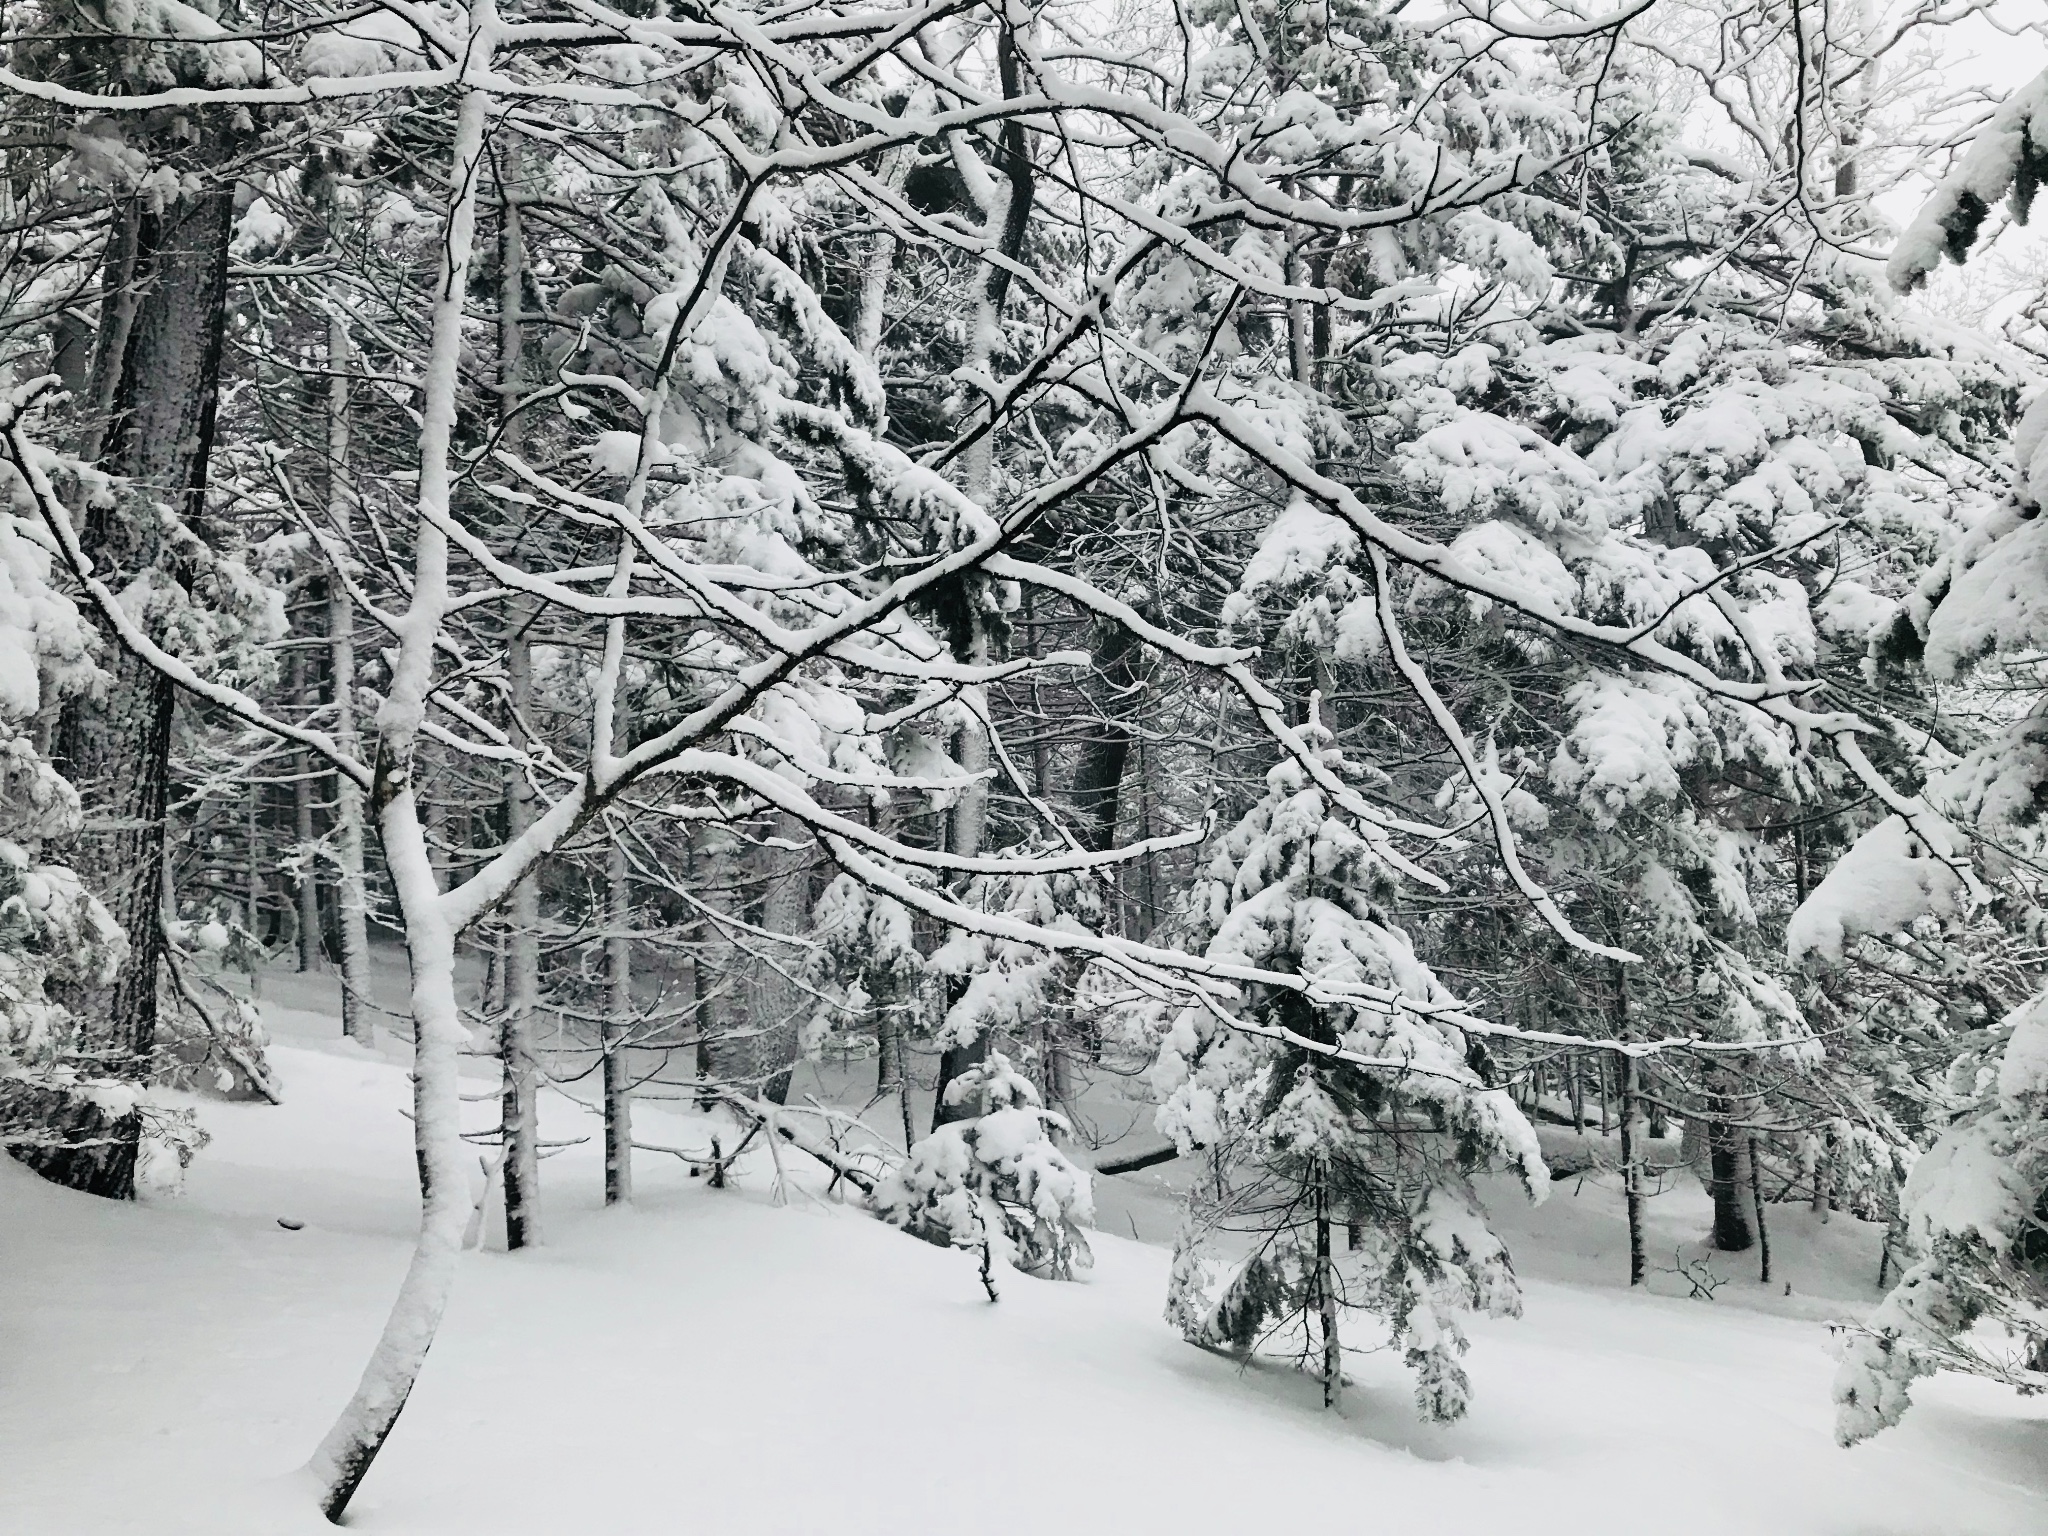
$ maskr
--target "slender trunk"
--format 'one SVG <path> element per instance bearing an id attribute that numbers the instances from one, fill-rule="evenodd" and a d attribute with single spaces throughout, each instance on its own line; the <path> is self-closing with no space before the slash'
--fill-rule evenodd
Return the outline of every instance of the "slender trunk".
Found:
<path id="1" fill-rule="evenodd" d="M 1642 1284 L 1646 1272 L 1639 1159 L 1640 1116 L 1635 1090 L 1636 1064 L 1632 1056 L 1622 1052 L 1617 1058 L 1619 1081 L 1619 1131 L 1625 1204 L 1629 1241 L 1629 1272 L 1631 1286 Z"/>
<path id="2" fill-rule="evenodd" d="M 607 1013 L 601 1040 L 605 1138 L 605 1204 L 612 1205 L 631 1202 L 631 1112 L 628 1044 L 632 1017 L 631 954 L 632 903 L 627 856 L 616 832 L 607 851 Z"/>
<path id="3" fill-rule="evenodd" d="M 701 1079 L 746 1087 L 752 1059 L 744 1037 L 735 1038 L 731 1000 L 735 948 L 728 929 L 709 914 L 730 912 L 734 904 L 733 851 L 730 834 L 722 825 L 700 826 L 691 849 L 692 889 L 708 911 L 700 918 L 700 937 L 693 956 L 693 989 L 698 1034 L 697 1071 Z"/>
<path id="4" fill-rule="evenodd" d="M 491 100 L 485 93 L 466 85 L 461 89 L 447 185 L 455 189 L 447 219 L 444 273 L 436 290 L 420 443 L 419 496 L 422 512 L 414 543 L 412 595 L 383 709 L 373 797 L 386 858 L 403 918 L 411 963 L 414 1034 L 414 1125 L 422 1198 L 421 1225 L 413 1259 L 378 1344 L 355 1393 L 312 1458 L 311 1469 L 321 1486 L 320 1508 L 337 1523 L 398 1418 L 444 1313 L 471 1210 L 460 1121 L 459 1052 L 466 1040 L 454 989 L 455 934 L 448 921 L 419 820 L 414 787 L 417 745 L 434 684 L 435 650 L 449 604 L 448 540 L 438 521 L 449 512 L 450 442 L 456 415 L 459 356 L 474 230 L 477 174 Z M 494 53 L 497 21 L 489 0 L 475 0 L 470 19 L 475 46 L 465 68 L 487 71 Z"/>
<path id="5" fill-rule="evenodd" d="M 380 815 L 380 832 L 404 921 L 412 976 L 411 1011 L 415 1034 L 413 1116 L 422 1201 L 421 1223 L 415 1251 L 383 1333 L 352 1398 L 315 1453 L 309 1466 L 322 1487 L 321 1508 L 336 1523 L 396 1422 L 428 1351 L 452 1289 L 455 1269 L 474 1204 L 459 1120 L 459 1054 L 466 1041 L 454 987 L 455 936 L 444 919 L 409 785 L 402 785 Z"/>
<path id="6" fill-rule="evenodd" d="M 1834 1132 L 1831 1126 L 1825 1128 L 1816 1139 L 1814 1155 L 1812 1210 L 1823 1224 L 1828 1220 L 1831 1203 L 1830 1185 Z"/>
<path id="7" fill-rule="evenodd" d="M 1338 1301 L 1333 1258 L 1328 1190 L 1326 1178 L 1319 1173 L 1315 1197 L 1315 1261 L 1314 1298 L 1319 1314 L 1322 1343 L 1322 1385 L 1323 1405 L 1326 1409 L 1335 1407 L 1340 1396 L 1342 1377 L 1342 1355 L 1338 1324 Z"/>
<path id="8" fill-rule="evenodd" d="M 1640 1169 L 1640 1107 L 1637 1095 L 1637 1058 L 1624 1050 L 1616 1053 L 1619 1131 L 1624 1199 L 1629 1241 L 1630 1286 L 1641 1285 L 1646 1274 Z M 1612 964 L 1613 1000 L 1613 1020 L 1616 1039 L 1627 1041 L 1630 1029 L 1626 970 L 1620 960 Z"/>
<path id="9" fill-rule="evenodd" d="M 1757 1139 L 1752 1135 L 1747 1141 L 1750 1187 L 1755 1209 L 1757 1239 L 1760 1252 L 1760 1282 L 1767 1285 L 1771 1279 L 1770 1249 L 1766 1224 Z"/>
<path id="10" fill-rule="evenodd" d="M 306 752 L 295 753 L 293 781 L 294 831 L 299 861 L 295 895 L 298 918 L 298 968 L 302 973 L 322 970 L 321 926 L 319 908 L 319 857 L 315 850 L 317 834 L 314 799 L 315 783 L 313 758 Z M 303 648 L 292 651 L 292 678 L 294 695 L 301 704 L 310 703 L 315 691 L 308 676 L 307 653 Z"/>
<path id="11" fill-rule="evenodd" d="M 134 215 L 132 254 L 120 248 L 128 227 L 119 224 L 111 258 L 128 266 L 127 291 L 115 296 L 98 382 L 108 386 L 105 418 L 87 423 L 85 434 L 107 473 L 126 481 L 111 504 L 88 507 L 80 537 L 85 554 L 119 585 L 155 571 L 158 582 L 173 579 L 156 504 L 168 504 L 190 521 L 201 515 L 213 432 L 233 205 L 233 182 L 218 170 L 234 152 L 225 120 L 201 112 L 184 165 L 186 186 L 159 207 L 142 206 Z M 58 763 L 90 809 L 68 862 L 129 936 L 129 959 L 109 988 L 61 988 L 59 997 L 80 1021 L 87 1073 L 141 1085 L 149 1079 L 156 1038 L 158 973 L 163 941 L 157 914 L 164 856 L 174 692 L 167 680 L 125 648 L 110 649 L 106 691 L 67 702 L 57 736 Z M 112 1198 L 132 1198 L 141 1127 L 137 1114 L 113 1115 L 85 1095 L 43 1093 L 13 1109 L 0 1104 L 0 1118 L 28 1117 L 40 1125 L 39 1145 L 14 1147 L 15 1156 L 55 1183 Z"/>
<path id="12" fill-rule="evenodd" d="M 1102 633 L 1093 658 L 1092 670 L 1109 696 L 1090 727 L 1090 738 L 1084 743 L 1074 775 L 1072 796 L 1079 824 L 1078 839 L 1087 850 L 1104 851 L 1114 846 L 1120 810 L 1120 790 L 1131 746 L 1131 731 L 1117 721 L 1119 700 L 1127 699 L 1137 681 L 1135 666 L 1136 645 L 1127 629 L 1117 626 Z"/>
<path id="13" fill-rule="evenodd" d="M 353 543 L 353 490 L 349 476 L 349 338 L 338 312 L 329 321 L 329 518 L 336 549 L 328 584 L 328 623 L 334 738 L 342 751 L 354 757 L 359 751 L 354 692 L 356 676 L 353 597 L 339 570 Z M 352 778 L 337 773 L 335 825 L 339 870 L 340 950 L 344 1036 L 366 1046 L 375 1045 L 375 1017 L 371 1002 L 362 792 Z"/>
<path id="14" fill-rule="evenodd" d="M 942 1049 L 932 1120 L 934 1130 L 946 1124 L 975 1117 L 977 1111 L 973 1103 L 949 1104 L 946 1097 L 953 1081 L 986 1059 L 988 1041 L 985 1034 L 978 1034 L 972 1040 Z M 987 779 L 978 777 L 963 793 L 954 811 L 950 851 L 970 859 L 979 853 L 986 824 Z M 977 722 L 971 722 L 961 731 L 956 754 L 963 773 L 980 774 L 988 768 L 991 753 L 989 739 Z M 972 665 L 985 665 L 990 657 L 986 625 L 977 613 L 973 619 L 968 659 Z M 948 977 L 946 1002 L 949 1010 L 965 992 L 965 978 Z M 986 692 L 977 686 L 968 690 L 985 711 Z"/>
<path id="15" fill-rule="evenodd" d="M 504 1005 L 500 1041 L 503 1074 L 502 1113 L 504 1148 L 503 1182 L 508 1249 L 517 1250 L 540 1241 L 537 1090 L 539 1072 L 533 1035 L 539 1003 L 539 893 L 537 876 L 529 871 L 513 888 L 503 958 Z M 525 342 L 522 315 L 525 269 L 522 220 L 515 190 L 520 153 L 516 139 L 507 139 L 500 161 L 499 278 L 499 441 L 506 452 L 520 453 L 522 433 L 516 411 L 522 382 Z M 521 601 L 510 608 L 506 660 L 511 741 L 523 751 L 532 750 L 534 710 L 531 649 L 532 605 Z M 506 812 L 508 841 L 520 838 L 539 816 L 536 797 L 523 761 L 508 764 Z"/>
<path id="16" fill-rule="evenodd" d="M 898 241 L 885 229 L 878 229 L 872 237 L 864 269 L 854 340 L 861 353 L 872 361 L 877 356 L 886 313 L 887 290 L 898 253 Z M 909 164 L 909 154 L 901 148 L 886 152 L 879 173 L 880 179 L 892 189 L 900 189 Z"/>
<path id="17" fill-rule="evenodd" d="M 1313 384 L 1313 360 L 1311 346 L 1311 322 L 1307 300 L 1289 300 L 1287 310 L 1290 362 L 1293 379 L 1305 389 Z M 1290 283 L 1299 284 L 1303 276 L 1303 265 L 1298 254 L 1289 253 L 1286 264 L 1286 278 Z"/>
<path id="18" fill-rule="evenodd" d="M 139 198 L 125 204 L 115 213 L 102 272 L 102 305 L 92 356 L 87 395 L 82 404 L 78 449 L 80 457 L 89 460 L 100 457 L 112 423 L 112 415 L 141 294 L 136 271 L 142 236 L 142 206 Z"/>
<path id="19" fill-rule="evenodd" d="M 539 998 L 539 894 L 537 877 L 530 872 L 512 888 L 505 956 L 506 998 L 501 1020 L 503 1183 L 508 1248 L 516 1250 L 539 1242 L 538 1130 L 537 1109 L 538 1068 L 533 1033 Z M 529 746 L 533 703 L 529 612 L 515 612 L 505 652 L 513 740 L 523 748 Z M 506 780 L 508 841 L 520 838 L 538 817 L 535 795 L 522 761 L 509 763 Z"/>
<path id="20" fill-rule="evenodd" d="M 245 926 L 253 942 L 262 943 L 262 909 L 263 895 L 262 856 L 259 823 L 262 790 L 260 782 L 252 779 L 246 801 L 246 837 L 248 853 L 248 864 L 245 901 L 246 918 Z"/>
<path id="21" fill-rule="evenodd" d="M 758 986 L 752 990 L 749 1007 L 752 1032 L 753 1069 L 749 1074 L 770 1103 L 785 1103 L 800 1048 L 800 1030 L 807 994 L 785 972 L 794 966 L 797 953 L 793 948 L 771 948 L 762 955 Z M 775 817 L 773 844 L 793 844 L 797 847 L 773 846 L 762 849 L 767 875 L 760 926 L 770 934 L 799 936 L 808 924 L 812 857 L 808 828 L 793 814 L 783 813 Z"/>
<path id="22" fill-rule="evenodd" d="M 970 373 L 990 374 L 1000 339 L 1003 308 L 1012 275 L 1006 262 L 1020 259 L 1035 195 L 1034 164 L 1022 122 L 1006 119 L 1001 132 L 1001 183 L 991 186 L 982 208 L 984 235 L 994 236 L 1001 260 L 985 260 L 967 361 Z M 972 1105 L 948 1106 L 945 1095 L 953 1080 L 986 1057 L 988 1041 L 979 1034 L 974 1040 L 942 1052 L 934 1110 L 933 1127 L 973 1115 Z M 953 815 L 951 851 L 970 857 L 980 853 L 988 799 L 986 780 L 978 778 L 962 795 Z M 962 455 L 963 490 L 975 502 L 985 502 L 989 494 L 995 431 L 984 432 Z M 1006 19 L 998 30 L 995 51 L 999 82 L 1005 100 L 1023 95 L 1023 83 L 1015 33 Z M 964 773 L 981 774 L 991 764 L 990 742 L 978 724 L 970 723 L 961 733 L 957 756 Z M 986 619 L 971 603 L 966 635 L 954 637 L 972 665 L 987 665 L 991 655 Z M 978 685 L 962 690 L 978 716 L 987 717 L 987 692 Z M 949 982 L 949 1008 L 962 988 Z M 956 153 L 964 154 L 964 139 L 955 139 Z"/>

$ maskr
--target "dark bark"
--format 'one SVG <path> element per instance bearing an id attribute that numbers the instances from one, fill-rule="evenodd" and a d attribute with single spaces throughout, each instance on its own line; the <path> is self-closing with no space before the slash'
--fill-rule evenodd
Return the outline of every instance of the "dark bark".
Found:
<path id="1" fill-rule="evenodd" d="M 231 151 L 220 123 L 203 125 L 188 168 L 198 173 L 198 188 L 157 209 L 136 212 L 130 281 L 102 322 L 122 334 L 118 358 L 109 342 L 98 384 L 111 404 L 102 429 L 88 428 L 104 449 L 100 467 L 127 481 L 111 505 L 88 508 L 81 531 L 83 550 L 117 587 L 153 566 L 172 578 L 158 504 L 170 505 L 190 522 L 200 517 L 213 431 L 233 208 L 233 183 L 208 175 Z M 80 790 L 88 815 L 68 861 L 128 934 L 130 958 L 109 989 L 65 989 L 62 999 L 81 1022 L 81 1050 L 94 1071 L 140 1083 L 148 1078 L 156 1039 L 158 970 L 164 945 L 159 921 L 174 690 L 158 673 L 116 645 L 101 657 L 111 681 L 103 697 L 72 699 L 64 709 L 55 744 L 59 767 Z M 18 1148 L 15 1155 L 53 1182 L 114 1198 L 132 1197 L 140 1128 L 137 1116 L 114 1117 L 76 1100 L 47 1124 L 56 1144 Z"/>
<path id="2" fill-rule="evenodd" d="M 1755 1210 L 1756 1228 L 1761 1263 L 1760 1282 L 1767 1285 L 1771 1279 L 1770 1250 L 1765 1216 L 1757 1140 L 1753 1135 L 1748 1141 L 1749 1181 Z"/>
<path id="3" fill-rule="evenodd" d="M 1127 764 L 1132 740 L 1129 729 L 1115 720 L 1113 710 L 1105 709 L 1093 726 L 1090 738 L 1084 745 L 1075 772 L 1072 795 L 1078 822 L 1077 835 L 1084 848 L 1102 852 L 1113 846 L 1120 809 L 1120 788 Z M 1118 625 L 1106 631 L 1096 651 L 1095 671 L 1107 688 L 1125 694 L 1135 685 L 1135 644 L 1128 630 Z"/>
<path id="4" fill-rule="evenodd" d="M 1747 1251 L 1756 1241 L 1747 1201 L 1743 1149 L 1735 1128 L 1722 1121 L 1709 1121 L 1707 1132 L 1710 1166 L 1709 1191 L 1714 1203 L 1713 1247 L 1728 1252 Z"/>
<path id="5" fill-rule="evenodd" d="M 941 1054 L 933 1111 L 932 1127 L 934 1131 L 947 1124 L 977 1118 L 979 1106 L 971 1100 L 956 1104 L 947 1102 L 949 1091 L 954 1081 L 986 1060 L 988 1045 L 987 1032 L 981 1032 L 967 1044 L 945 1048 Z M 945 996 L 948 1013 L 959 1002 L 967 987 L 967 977 L 947 977 Z"/>

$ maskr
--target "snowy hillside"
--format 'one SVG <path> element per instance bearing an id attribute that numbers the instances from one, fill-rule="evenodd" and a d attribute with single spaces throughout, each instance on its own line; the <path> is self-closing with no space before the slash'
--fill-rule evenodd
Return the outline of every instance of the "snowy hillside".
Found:
<path id="1" fill-rule="evenodd" d="M 1712 1303 L 1616 1289 L 1624 1243 L 1610 1194 L 1562 1180 L 1539 1215 L 1493 1200 L 1527 1284 L 1524 1320 L 1474 1323 L 1475 1408 L 1460 1426 L 1419 1423 L 1399 1364 L 1372 1352 L 1349 1357 L 1358 1388 L 1328 1415 L 1313 1379 L 1274 1362 L 1249 1368 L 1190 1346 L 1160 1319 L 1168 1254 L 1153 1242 L 1171 1214 L 1152 1172 L 1103 1180 L 1096 1269 L 1075 1285 L 1000 1274 L 1001 1302 L 984 1301 L 971 1258 L 913 1241 L 832 1198 L 792 1154 L 779 1206 L 773 1161 L 749 1153 L 730 1189 L 712 1190 L 672 1159 L 642 1154 L 634 1209 L 604 1212 L 596 1144 L 583 1140 L 545 1162 L 547 1246 L 467 1255 L 453 1307 L 399 1428 L 350 1511 L 347 1528 L 381 1536 L 899 1535 L 914 1531 L 1124 1533 L 1316 1529 L 1446 1533 L 1627 1531 L 1810 1536 L 2029 1536 L 2048 1528 L 2048 1411 L 1977 1381 L 1937 1378 L 1899 1431 L 1849 1452 L 1832 1445 L 1824 1316 L 1875 1296 L 1869 1231 L 1838 1215 L 1822 1262 L 1783 1206 L 1793 1299 L 1732 1279 Z M 294 1475 L 359 1371 L 405 1264 L 417 1207 L 402 1067 L 338 1042 L 338 1025 L 313 1011 L 276 1009 L 285 1105 L 198 1103 L 211 1135 L 181 1199 L 124 1205 L 56 1189 L 0 1161 L 1 1532 L 280 1536 L 326 1529 Z M 1696 1188 L 1654 1201 L 1653 1266 L 1702 1235 L 1709 1205 Z M 715 1122 L 648 1103 L 635 1113 L 641 1140 L 703 1149 Z M 587 1114 L 552 1094 L 543 1109 L 547 1140 L 587 1136 Z M 1714 1256 L 1716 1271 L 1749 1275 L 1752 1256 Z M 471 1103 L 476 1126 L 493 1123 L 494 1104 Z"/>

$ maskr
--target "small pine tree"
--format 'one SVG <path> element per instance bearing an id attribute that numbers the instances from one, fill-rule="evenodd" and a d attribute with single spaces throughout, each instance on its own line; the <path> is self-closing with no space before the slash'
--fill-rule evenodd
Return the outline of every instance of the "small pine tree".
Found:
<path id="1" fill-rule="evenodd" d="M 873 1200 L 879 1217 L 933 1244 L 979 1250 L 983 1281 L 994 1301 L 993 1264 L 998 1257 L 1029 1274 L 1065 1280 L 1093 1262 L 1082 1228 L 1093 1221 L 1092 1178 L 1063 1155 L 1047 1134 L 1048 1127 L 1067 1128 L 1063 1117 L 1042 1107 L 1036 1088 L 998 1051 L 957 1076 L 947 1091 L 954 1103 L 976 1105 L 976 1117 L 942 1124 L 912 1148 L 907 1162 L 879 1184 Z"/>
<path id="2" fill-rule="evenodd" d="M 1388 913 L 1394 890 L 1388 870 L 1328 792 L 1291 761 L 1269 772 L 1266 795 L 1226 838 L 1186 911 L 1187 936 L 1211 961 L 1297 975 L 1302 985 L 1246 984 L 1234 1018 L 1190 1007 L 1168 1021 L 1153 1072 L 1166 1097 L 1159 1124 L 1184 1150 L 1203 1149 L 1212 1165 L 1193 1193 L 1177 1242 L 1166 1315 L 1192 1342 L 1249 1352 L 1268 1337 L 1292 1337 L 1334 1405 L 1343 1379 L 1339 1316 L 1348 1309 L 1381 1317 L 1415 1376 L 1418 1407 L 1430 1420 L 1455 1421 L 1469 1403 L 1458 1314 L 1519 1315 L 1520 1293 L 1506 1249 L 1490 1228 L 1470 1176 L 1488 1165 L 1512 1167 L 1536 1200 L 1547 1182 L 1534 1132 L 1505 1093 L 1488 1089 L 1483 1051 L 1444 1015 L 1455 1004 Z M 1337 775 L 1347 771 L 1341 752 L 1326 749 L 1321 760 Z"/>

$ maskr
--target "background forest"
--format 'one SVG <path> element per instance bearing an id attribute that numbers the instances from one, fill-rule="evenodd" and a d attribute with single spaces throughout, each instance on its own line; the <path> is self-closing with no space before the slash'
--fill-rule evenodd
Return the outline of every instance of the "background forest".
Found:
<path id="1" fill-rule="evenodd" d="M 1876 1304 L 1836 1327 L 1835 1434 L 1847 1445 L 1900 1422 L 1915 1381 L 1941 1370 L 2048 1388 L 2048 702 L 2048 293 L 2022 227 L 2048 162 L 2048 79 L 1987 93 L 1972 49 L 2041 61 L 2041 22 L 2000 1 L 1634 0 L 1607 14 L 1564 3 L 533 0 L 16 0 L 0 43 L 0 1141 L 43 1180 L 87 1195 L 163 1202 L 205 1161 L 220 1101 L 291 1109 L 269 1016 L 286 970 L 334 976 L 340 1038 L 408 1062 L 421 1224 L 389 1321 L 303 1492 L 337 1521 L 395 1429 L 472 1247 L 540 1247 L 572 1144 L 600 1146 L 603 1203 L 627 1205 L 649 1159 L 717 1189 L 769 1157 L 776 1198 L 812 1184 L 964 1259 L 988 1299 L 1086 1272 L 1106 1181 L 1166 1167 L 1180 1208 L 1163 1304 L 1183 1339 L 1234 1359 L 1285 1359 L 1340 1406 L 1352 1352 L 1387 1340 L 1425 1420 L 1457 1421 L 1475 1402 L 1467 1335 L 1525 1305 L 1503 1206 L 1586 1180 L 1616 1193 L 1630 1287 L 1662 1269 L 1710 1300 L 1718 1268 L 1796 1269 L 1830 1218 L 1874 1228 Z M 1648 1205 L 1681 1180 L 1702 1191 L 1703 1256 L 1664 1267 Z M 584 1130 L 543 1134 L 542 1100 L 582 1106 Z"/>

